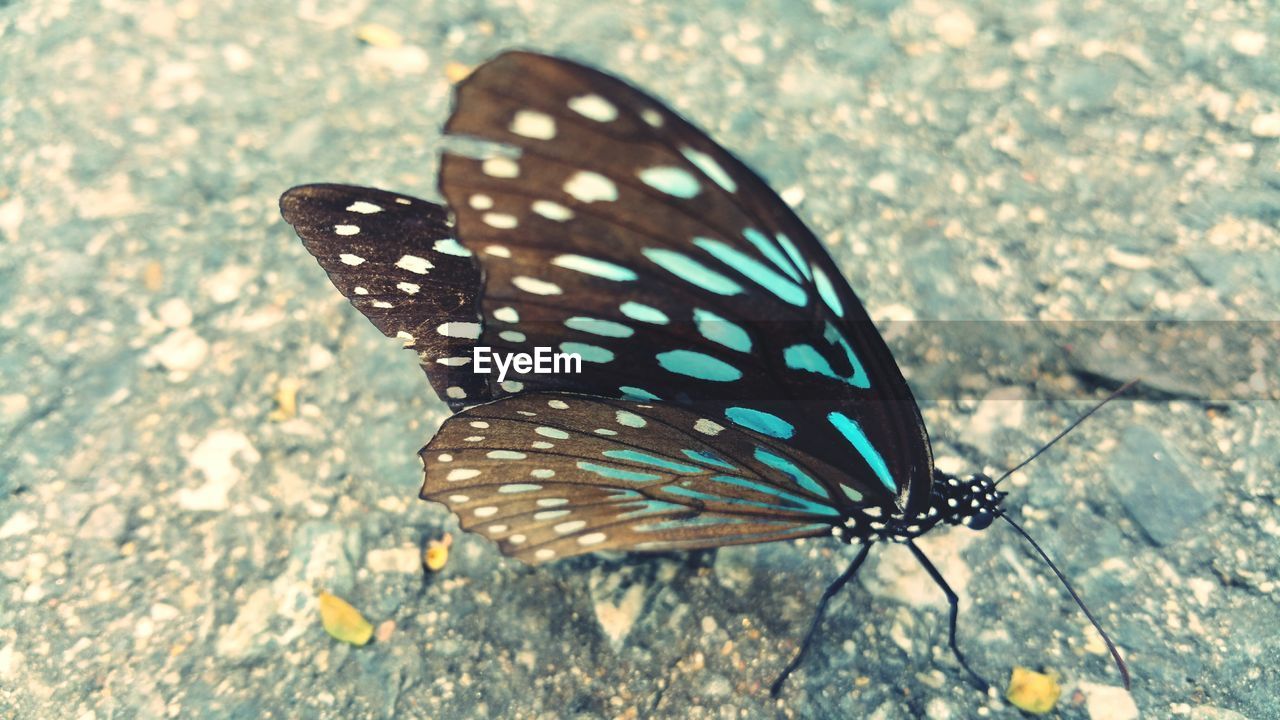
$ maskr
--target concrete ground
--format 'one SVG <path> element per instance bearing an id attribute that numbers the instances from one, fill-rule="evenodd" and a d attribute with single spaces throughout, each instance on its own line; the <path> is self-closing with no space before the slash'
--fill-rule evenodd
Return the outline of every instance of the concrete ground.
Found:
<path id="1" fill-rule="evenodd" d="M 1064 686 L 1058 718 L 1280 719 L 1280 509 L 1276 310 L 1280 299 L 1280 15 L 1263 3 L 814 0 L 598 2 L 346 0 L 259 1 L 0 2 L 0 718 L 763 717 L 975 718 L 1021 716 L 1007 701 L 977 692 L 947 651 L 942 597 L 900 548 L 877 548 L 862 576 L 833 602 L 820 644 L 777 703 L 765 689 L 795 649 L 820 592 L 852 555 L 848 547 L 813 541 L 658 556 L 585 557 L 532 570 L 503 558 L 483 539 L 461 535 L 444 509 L 417 500 L 418 450 L 446 415 L 413 362 L 341 299 L 277 213 L 278 194 L 297 182 L 350 181 L 430 197 L 452 76 L 511 46 L 562 53 L 618 73 L 664 98 L 769 178 L 829 246 L 875 319 L 890 321 L 887 335 L 924 406 L 937 453 L 949 469 L 1008 468 L 1108 390 L 1138 374 L 1150 384 L 1100 413 L 1012 481 L 1008 506 L 1057 560 L 1122 647 L 1135 676 L 1128 695 L 1095 635 L 1034 554 L 1007 529 L 941 531 L 923 543 L 965 600 L 959 635 L 973 665 L 1002 684 L 1014 664 L 1057 673 Z M 314 603 L 321 588 L 348 599 L 379 627 L 379 641 L 355 649 L 324 633 Z M 425 582 L 417 566 L 417 545 L 446 531 L 456 536 L 448 566 Z M 298 386 L 297 416 L 278 412 L 277 392 Z M 368 23 L 398 32 L 401 43 L 366 31 Z"/>

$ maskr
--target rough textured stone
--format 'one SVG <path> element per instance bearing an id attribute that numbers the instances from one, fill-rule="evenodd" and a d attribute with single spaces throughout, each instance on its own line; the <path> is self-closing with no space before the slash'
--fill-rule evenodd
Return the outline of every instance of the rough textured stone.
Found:
<path id="1" fill-rule="evenodd" d="M 1210 485 L 1204 477 L 1186 475 L 1176 454 L 1170 451 L 1155 432 L 1145 427 L 1136 426 L 1126 430 L 1112 454 L 1107 469 L 1107 474 L 1112 486 L 1118 493 L 1125 508 L 1151 540 L 1162 545 L 1176 541 L 1183 531 L 1195 525 L 1215 504 L 1209 488 L 1202 490 L 1199 485 Z"/>

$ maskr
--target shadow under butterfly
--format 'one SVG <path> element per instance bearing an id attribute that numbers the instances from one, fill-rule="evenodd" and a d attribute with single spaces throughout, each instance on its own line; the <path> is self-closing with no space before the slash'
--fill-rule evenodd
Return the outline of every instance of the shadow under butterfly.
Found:
<path id="1" fill-rule="evenodd" d="M 950 606 L 949 644 L 957 660 L 985 692 L 988 685 L 968 664 L 956 643 L 957 596 L 913 539 L 942 524 L 984 529 L 999 517 L 1031 541 L 1005 513 L 996 481 L 981 474 L 962 480 L 936 471 L 926 430 L 909 387 L 867 313 L 822 245 L 758 175 L 664 104 L 613 76 L 564 59 L 526 52 L 505 52 L 482 65 L 458 85 L 446 134 L 466 141 L 444 155 L 438 180 L 448 208 L 405 195 L 364 187 L 322 184 L 294 187 L 281 197 L 282 213 L 343 295 L 383 332 L 416 352 L 435 392 L 455 411 L 421 453 L 426 475 L 421 497 L 448 505 L 463 529 L 489 537 L 507 555 L 535 564 L 598 550 L 667 551 L 827 536 L 861 547 L 849 567 L 825 591 L 800 649 L 770 688 L 775 696 L 810 646 L 830 598 L 853 577 L 876 542 L 905 543 L 946 596 Z M 496 354 L 529 352 L 538 346 L 581 358 L 581 372 L 546 374 L 535 364 L 512 362 L 505 377 L 473 371 L 477 349 Z M 1129 674 L 1115 646 L 1086 610 L 1129 687 Z M 1084 604 L 1050 563 L 1081 609 Z"/>

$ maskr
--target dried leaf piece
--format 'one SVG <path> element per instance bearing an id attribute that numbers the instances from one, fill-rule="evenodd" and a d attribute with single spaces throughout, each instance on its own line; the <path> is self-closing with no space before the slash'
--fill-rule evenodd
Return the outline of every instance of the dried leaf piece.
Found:
<path id="1" fill-rule="evenodd" d="M 151 292 L 156 292 L 162 289 L 164 285 L 164 268 L 162 264 L 154 260 L 149 262 L 144 266 L 143 277 L 143 283 L 145 288 Z"/>
<path id="2" fill-rule="evenodd" d="M 1053 676 L 1033 671 L 1023 667 L 1014 666 L 1005 698 L 1012 704 L 1025 712 L 1036 714 L 1046 714 L 1054 709 L 1061 694 L 1061 687 Z"/>
<path id="3" fill-rule="evenodd" d="M 440 540 L 429 540 L 423 555 L 423 565 L 428 571 L 436 572 L 442 569 L 447 562 L 450 548 L 452 541 L 452 536 L 446 533 Z"/>
<path id="4" fill-rule="evenodd" d="M 319 596 L 319 610 L 324 628 L 333 638 L 357 646 L 362 646 L 368 643 L 373 634 L 374 628 L 358 610 L 344 600 L 328 592 L 322 592 Z"/>
<path id="5" fill-rule="evenodd" d="M 451 61 L 446 64 L 445 71 L 446 78 L 452 83 L 457 83 L 469 76 L 472 70 L 470 66 L 455 61 Z"/>
<path id="6" fill-rule="evenodd" d="M 402 36 L 394 30 L 384 25 L 373 23 L 369 23 L 360 27 L 356 32 L 357 39 L 373 47 L 388 48 L 399 48 L 404 44 Z"/>
<path id="7" fill-rule="evenodd" d="M 280 381 L 274 397 L 276 408 L 268 416 L 270 420 L 280 422 L 297 417 L 297 395 L 301 383 L 295 378 L 285 378 Z"/>

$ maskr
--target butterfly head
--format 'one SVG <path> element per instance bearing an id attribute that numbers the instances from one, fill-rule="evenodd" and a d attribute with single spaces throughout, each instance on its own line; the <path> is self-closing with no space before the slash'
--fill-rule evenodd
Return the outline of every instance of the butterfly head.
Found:
<path id="1" fill-rule="evenodd" d="M 985 474 L 979 473 L 963 479 L 935 471 L 933 499 L 938 513 L 943 521 L 953 525 L 963 525 L 975 530 L 985 529 L 1003 512 L 1001 504 L 1007 493 L 997 489 L 993 480 Z"/>

